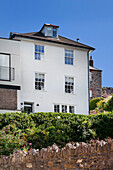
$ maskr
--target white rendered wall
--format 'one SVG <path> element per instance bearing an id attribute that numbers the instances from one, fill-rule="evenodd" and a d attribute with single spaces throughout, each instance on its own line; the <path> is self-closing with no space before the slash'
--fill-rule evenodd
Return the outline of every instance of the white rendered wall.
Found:
<path id="1" fill-rule="evenodd" d="M 0 53 L 4 53 L 12 55 L 11 56 L 11 68 L 12 66 L 15 70 L 15 79 L 11 81 L 0 81 L 0 84 L 12 85 L 16 85 L 20 86 L 21 85 L 21 81 L 19 80 L 21 80 L 20 73 L 20 41 L 16 41 L 7 39 L 0 39 Z"/>
<path id="2" fill-rule="evenodd" d="M 21 102 L 25 103 L 23 102 L 33 103 L 33 112 L 53 112 L 53 105 L 55 104 L 72 105 L 76 106 L 76 113 L 81 114 L 88 114 L 88 106 L 89 108 L 88 99 L 88 71 L 87 50 L 80 49 L 72 47 L 55 44 L 51 43 L 47 43 L 35 41 L 34 42 L 30 41 L 29 42 L 24 40 L 22 41 L 21 42 L 20 52 L 21 58 L 21 80 L 22 85 L 21 96 Z M 43 91 L 35 90 L 35 72 L 40 73 L 44 73 L 45 75 L 45 91 Z M 65 85 L 64 87 L 65 81 L 65 76 L 75 77 L 75 94 L 68 94 L 64 92 L 65 90 Z M 34 58 L 35 44 L 44 45 L 44 49 L 45 51 L 44 56 L 44 60 L 43 61 L 35 60 Z M 65 48 L 74 50 L 74 65 L 65 65 L 64 62 Z M 36 104 L 40 104 L 37 107 Z"/>
<path id="3" fill-rule="evenodd" d="M 10 54 L 11 58 L 11 68 L 12 66 L 15 70 L 15 76 L 14 80 L 8 81 L 0 81 L 0 84 L 6 85 L 21 86 L 21 73 L 20 75 L 21 71 L 20 58 L 20 41 L 11 40 L 7 39 L 0 39 L 0 53 L 3 53 Z M 19 93 L 19 91 L 17 91 L 17 96 L 18 105 L 17 107 L 19 111 L 20 109 L 20 103 L 21 97 Z M 3 112 L 7 112 L 5 111 L 0 110 L 1 114 Z"/>

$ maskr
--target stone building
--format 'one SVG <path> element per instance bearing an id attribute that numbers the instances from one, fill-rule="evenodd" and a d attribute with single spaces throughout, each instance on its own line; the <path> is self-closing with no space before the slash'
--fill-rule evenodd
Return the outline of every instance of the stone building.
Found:
<path id="1" fill-rule="evenodd" d="M 95 68 L 93 62 L 92 56 L 90 56 L 89 65 L 89 74 L 90 88 L 90 99 L 100 97 L 102 96 L 102 70 Z"/>

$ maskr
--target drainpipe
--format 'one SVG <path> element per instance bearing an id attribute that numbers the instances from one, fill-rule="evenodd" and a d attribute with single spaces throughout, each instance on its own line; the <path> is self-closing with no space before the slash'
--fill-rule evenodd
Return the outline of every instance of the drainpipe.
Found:
<path id="1" fill-rule="evenodd" d="M 88 68 L 88 112 L 90 115 L 90 92 L 89 87 L 90 89 L 89 78 L 89 51 L 91 50 L 88 50 L 87 55 Z"/>

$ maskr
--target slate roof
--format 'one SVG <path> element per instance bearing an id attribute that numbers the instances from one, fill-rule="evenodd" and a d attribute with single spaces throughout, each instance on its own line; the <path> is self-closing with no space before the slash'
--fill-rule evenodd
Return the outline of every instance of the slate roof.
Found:
<path id="1" fill-rule="evenodd" d="M 72 40 L 59 35 L 58 38 L 58 39 L 50 37 L 43 36 L 45 35 L 40 31 L 38 32 L 23 33 L 15 33 L 11 32 L 10 35 L 10 37 L 8 38 L 13 39 L 15 37 L 27 38 L 39 40 L 44 41 L 55 43 L 66 45 L 72 46 L 76 47 L 83 48 L 91 50 L 95 50 L 95 48 L 89 46 Z"/>

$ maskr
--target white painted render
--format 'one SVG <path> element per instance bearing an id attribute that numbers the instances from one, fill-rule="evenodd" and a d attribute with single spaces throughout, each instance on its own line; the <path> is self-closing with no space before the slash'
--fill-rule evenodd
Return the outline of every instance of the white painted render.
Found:
<path id="1" fill-rule="evenodd" d="M 81 114 L 88 114 L 88 106 L 89 108 L 88 99 L 88 79 L 87 50 L 75 49 L 77 48 L 50 43 L 46 43 L 39 41 L 27 41 L 23 40 L 25 41 L 21 41 L 20 49 L 21 53 L 21 65 L 22 89 L 21 91 L 22 101 L 20 102 L 25 103 L 23 102 L 33 103 L 33 111 L 36 112 L 53 112 L 53 105 L 55 104 L 70 105 L 74 105 L 76 108 L 76 113 Z M 65 93 L 65 76 L 75 77 L 75 94 L 71 94 Z M 35 73 L 44 73 L 45 75 L 45 89 L 44 91 L 36 90 L 35 87 Z M 35 44 L 42 45 L 44 45 L 44 51 L 45 49 L 44 58 L 42 61 L 34 59 Z M 64 60 L 65 53 L 65 49 L 69 49 L 74 50 L 74 65 L 65 65 Z M 40 104 L 37 107 L 36 104 Z"/>
<path id="2" fill-rule="evenodd" d="M 12 66 L 15 70 L 15 77 L 14 81 L 0 81 L 0 84 L 13 85 L 15 85 L 20 86 L 21 84 L 21 76 L 20 71 L 21 73 L 20 62 L 20 41 L 11 40 L 7 39 L 0 39 L 0 53 L 4 53 L 12 55 L 11 56 L 11 68 Z"/>
<path id="3" fill-rule="evenodd" d="M 14 73 L 15 75 L 14 78 L 15 76 L 14 80 L 8 81 L 0 81 L 0 84 L 6 85 L 21 86 L 21 72 L 20 57 L 20 41 L 11 40 L 7 39 L 0 39 L 0 53 L 3 53 L 10 54 L 11 58 L 11 67 L 15 68 L 14 69 Z M 20 97 L 19 92 L 16 93 L 18 93 L 17 98 L 17 106 L 18 110 L 20 110 L 20 106 L 21 96 Z M 8 112 L 7 110 L 0 110 L 1 113 Z M 13 111 L 8 111 L 11 112 Z"/>
<path id="4" fill-rule="evenodd" d="M 70 105 L 75 106 L 76 114 L 88 114 L 89 110 L 88 93 L 89 93 L 88 84 L 88 58 L 87 54 L 88 50 L 83 49 L 69 46 L 52 43 L 41 41 L 35 40 L 21 39 L 21 41 L 9 40 L 4 39 L 0 39 L 0 52 L 7 53 L 11 53 L 11 66 L 15 68 L 15 80 L 10 82 L 0 81 L 0 84 L 4 84 L 15 85 L 21 86 L 21 90 L 18 90 L 18 108 L 19 112 L 21 108 L 24 106 L 20 104 L 25 102 L 33 104 L 33 112 L 54 112 L 54 104 L 65 105 Z M 45 91 L 36 90 L 35 87 L 35 73 L 45 73 Z M 65 76 L 74 77 L 75 84 L 74 82 L 75 93 L 71 94 L 65 93 Z M 44 60 L 35 60 L 34 52 L 35 50 L 35 44 L 40 45 L 44 45 Z M 65 57 L 65 49 L 74 50 L 74 65 L 66 65 L 64 61 Z M 39 106 L 35 105 L 39 104 Z"/>

